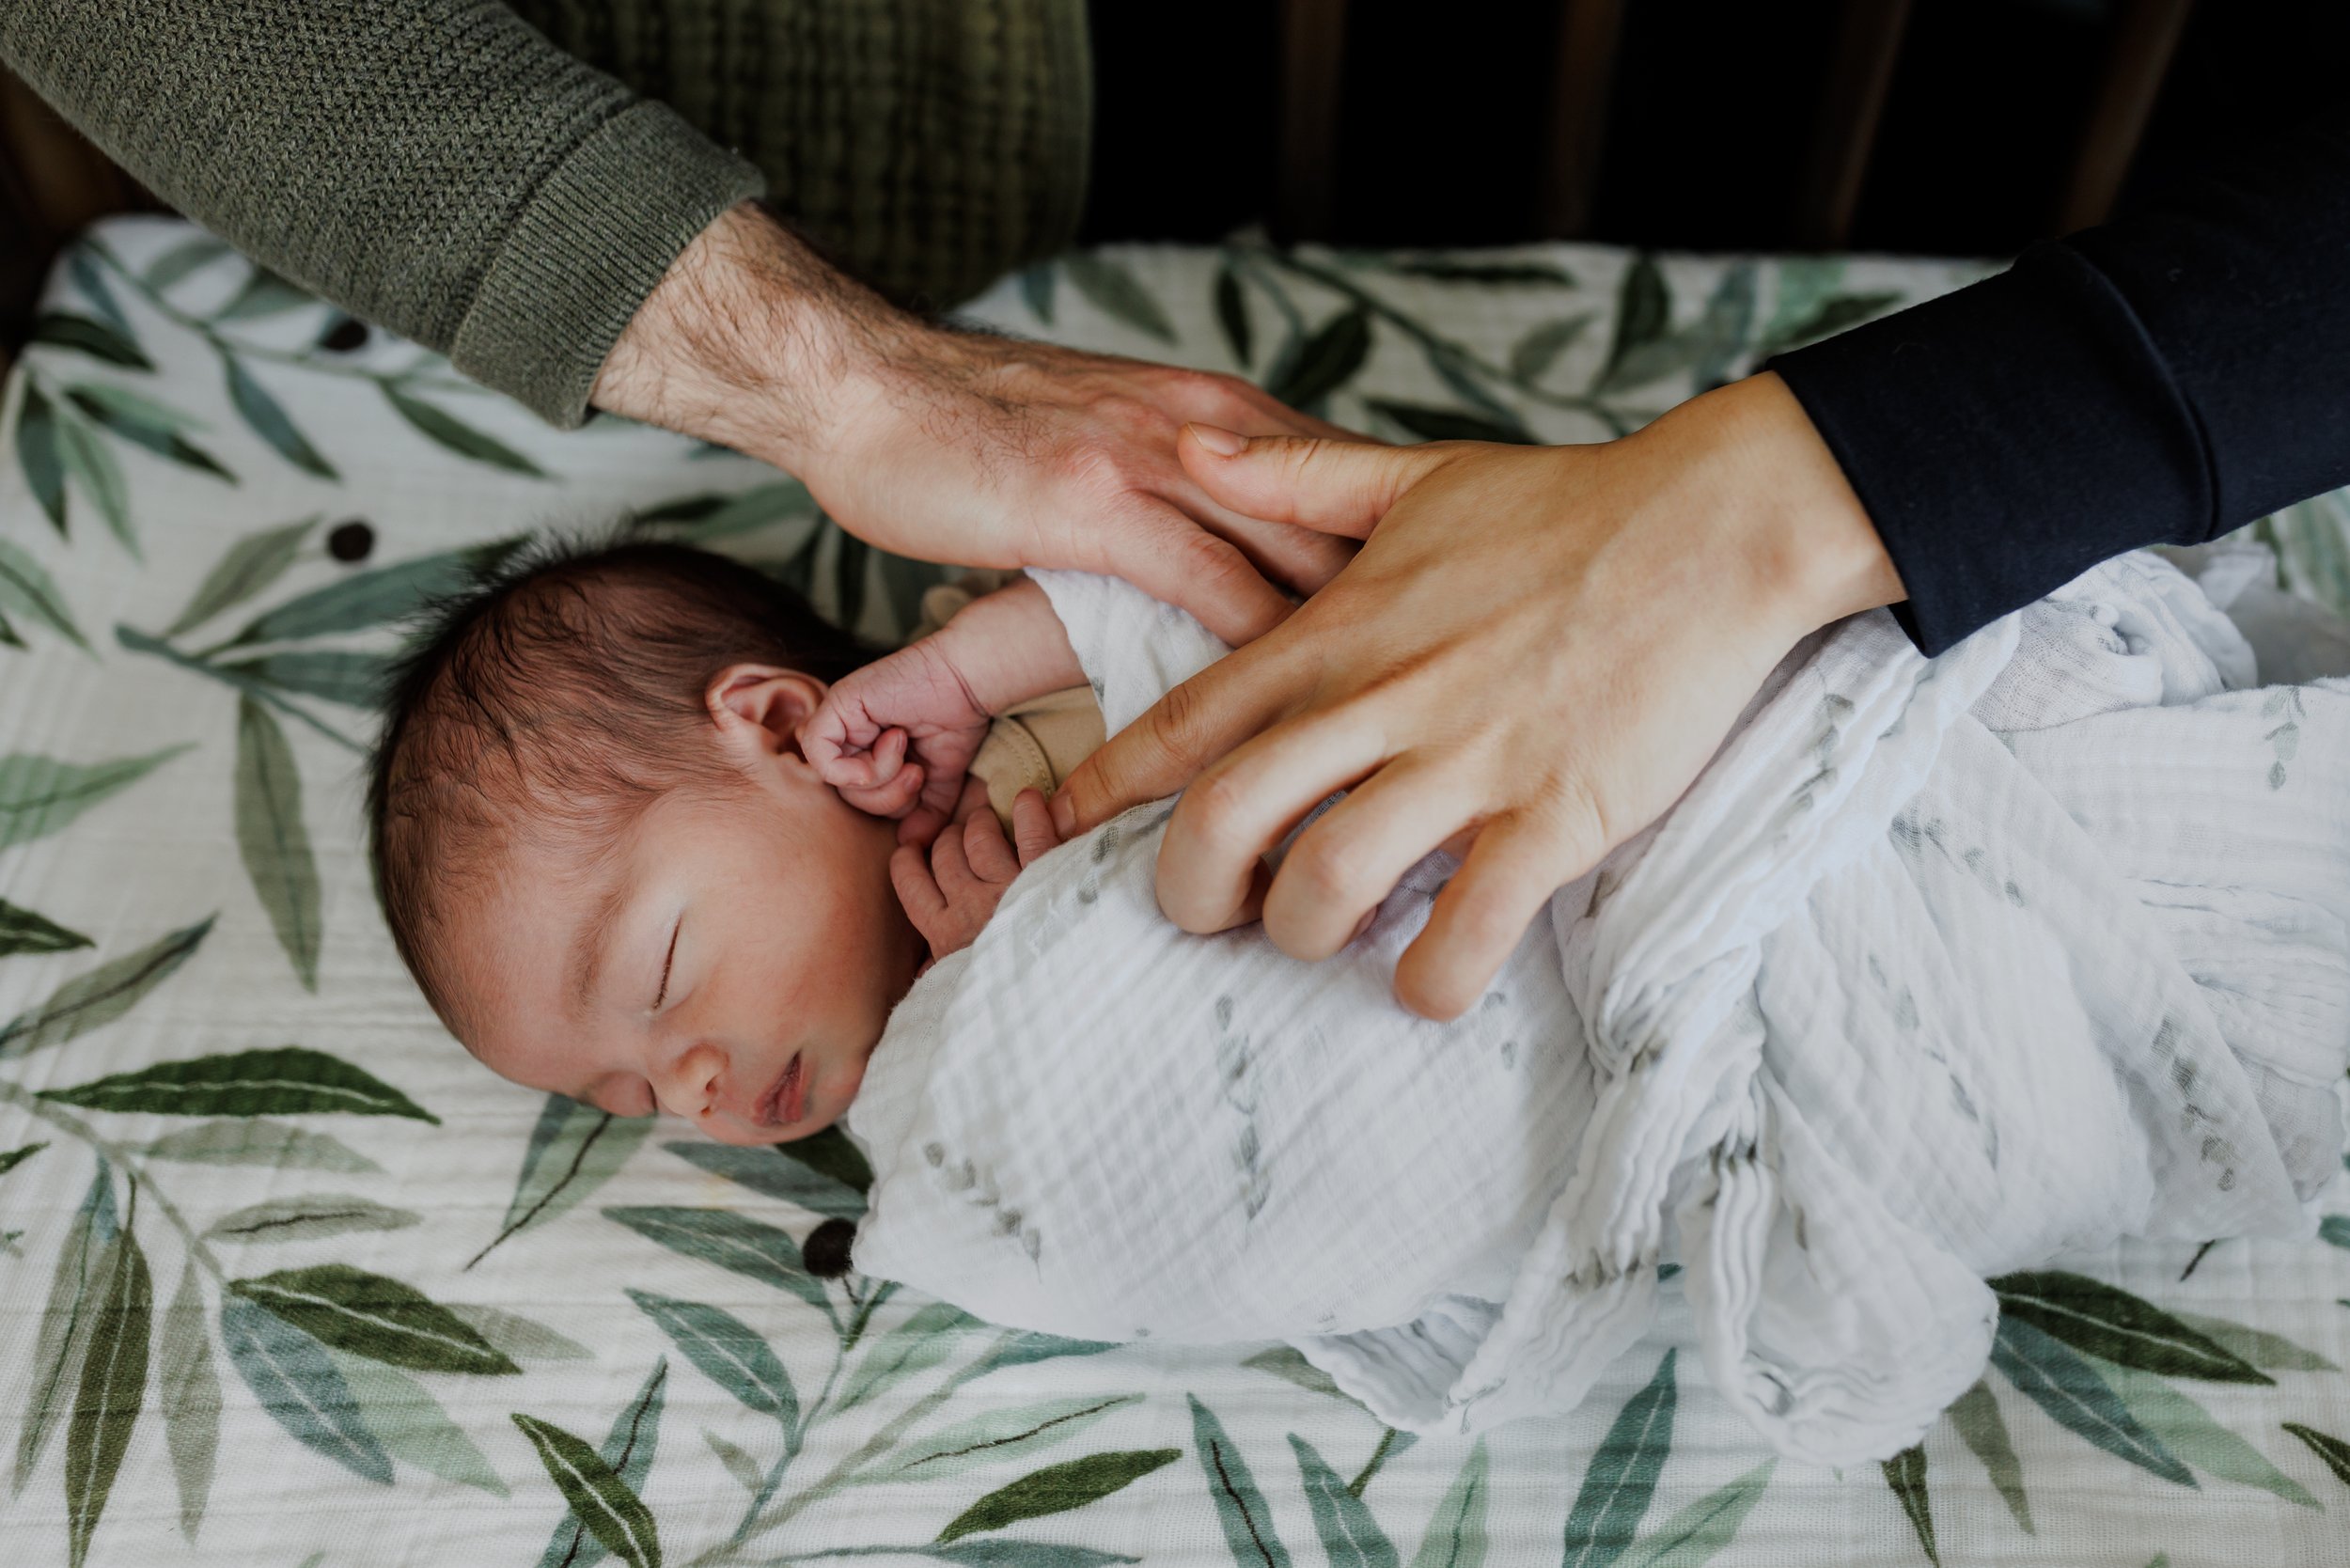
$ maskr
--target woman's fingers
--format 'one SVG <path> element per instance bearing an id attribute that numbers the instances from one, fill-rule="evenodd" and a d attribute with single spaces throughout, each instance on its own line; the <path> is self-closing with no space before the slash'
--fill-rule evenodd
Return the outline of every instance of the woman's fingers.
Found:
<path id="1" fill-rule="evenodd" d="M 1460 870 L 1448 882 L 1432 907 L 1429 922 L 1398 962 L 1394 983 L 1397 999 L 1416 1013 L 1439 1021 L 1457 1017 L 1474 1004 L 1521 940 L 1533 918 L 1552 894 L 1590 869 L 1609 847 L 1597 823 L 1538 828 L 1513 817 L 1488 823 L 1478 835 Z"/>
<path id="2" fill-rule="evenodd" d="M 1261 857 L 1248 868 L 1246 889 L 1240 901 L 1219 925 L 1205 931 L 1196 931 L 1195 934 L 1214 934 L 1216 931 L 1230 930 L 1256 922 L 1261 918 L 1265 898 L 1273 881 L 1272 870 Z"/>
<path id="3" fill-rule="evenodd" d="M 1184 376 L 1165 406 L 1177 418 L 1236 430 L 1251 435 L 1282 434 L 1353 442 L 1373 442 L 1375 438 L 1324 420 L 1289 405 L 1251 384 L 1230 375 Z"/>
<path id="4" fill-rule="evenodd" d="M 1403 874 L 1462 824 L 1467 796 L 1450 765 L 1423 754 L 1410 752 L 1387 763 L 1307 827 L 1287 851 L 1264 902 L 1262 917 L 1268 935 L 1285 954 L 1315 962 L 1337 952 L 1355 937 Z"/>
<path id="5" fill-rule="evenodd" d="M 1447 463 L 1462 448 L 1456 444 L 1395 447 L 1290 437 L 1249 438 L 1211 426 L 1191 423 L 1178 434 L 1178 454 L 1185 470 L 1214 502 L 1245 515 L 1358 539 L 1366 538 L 1395 502 L 1417 483 Z"/>
<path id="6" fill-rule="evenodd" d="M 1178 925 L 1196 933 L 1224 930 L 1236 923 L 1250 897 L 1258 862 L 1322 801 L 1363 778 L 1387 759 L 1384 736 L 1360 709 L 1340 708 L 1275 725 L 1203 771 L 1186 789 L 1168 825 L 1156 868 L 1160 907 Z M 1310 882 L 1320 863 L 1300 872 Z"/>
<path id="7" fill-rule="evenodd" d="M 1354 540 L 1285 523 L 1270 522 L 1244 515 L 1219 504 L 1186 475 L 1178 470 L 1170 500 L 1210 530 L 1234 545 L 1266 577 L 1300 596 L 1309 596 L 1332 580 L 1359 548 Z"/>
<path id="8" fill-rule="evenodd" d="M 1086 760 L 1055 794 L 1050 805 L 1056 828 L 1064 840 L 1097 826 L 1133 806 L 1176 793 L 1230 750 L 1277 719 L 1311 674 L 1286 649 L 1286 636 L 1277 635 L 1234 651 L 1174 689 Z"/>

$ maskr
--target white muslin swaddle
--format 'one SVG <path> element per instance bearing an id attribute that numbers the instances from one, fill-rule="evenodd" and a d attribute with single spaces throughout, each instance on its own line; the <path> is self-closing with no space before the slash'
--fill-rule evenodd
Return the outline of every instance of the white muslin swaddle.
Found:
<path id="1" fill-rule="evenodd" d="M 1468 1431 L 1571 1407 L 1653 1317 L 1659 1262 L 1678 1260 L 1714 1383 L 1783 1453 L 1835 1465 L 1898 1452 L 1982 1372 L 1998 1311 L 1985 1278 L 2123 1236 L 2298 1235 L 2342 1150 L 2335 1088 L 2350 1052 L 2350 684 L 2258 687 L 2247 640 L 2196 582 L 2150 554 L 2122 557 L 1928 661 L 1881 611 L 1832 626 L 1792 652 L 1673 812 L 1556 897 L 1472 1012 L 1439 1026 L 1397 1008 L 1388 980 L 1453 863 L 1433 855 L 1403 880 L 1366 933 L 1326 964 L 1294 964 L 1253 928 L 1204 938 L 1177 932 L 1156 911 L 1152 871 L 1169 805 L 1134 810 L 1024 872 L 976 945 L 936 964 L 894 1014 L 846 1122 L 877 1173 L 854 1262 L 998 1322 L 1086 1338 L 1291 1341 L 1385 1420 L 1414 1431 Z M 1225 650 L 1192 619 L 1112 579 L 1040 572 L 1115 730 Z"/>

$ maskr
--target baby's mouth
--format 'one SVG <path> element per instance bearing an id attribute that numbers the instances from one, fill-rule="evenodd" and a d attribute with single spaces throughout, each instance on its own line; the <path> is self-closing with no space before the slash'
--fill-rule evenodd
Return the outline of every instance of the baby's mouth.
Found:
<path id="1" fill-rule="evenodd" d="M 802 1054 L 796 1052 L 785 1071 L 762 1095 L 756 1107 L 756 1121 L 762 1126 L 788 1125 L 801 1119 L 805 1109 L 805 1091 Z"/>

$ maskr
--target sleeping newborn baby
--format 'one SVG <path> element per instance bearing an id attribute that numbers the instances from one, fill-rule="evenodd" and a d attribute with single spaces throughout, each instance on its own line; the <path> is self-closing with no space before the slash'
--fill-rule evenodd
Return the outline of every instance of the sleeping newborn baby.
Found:
<path id="1" fill-rule="evenodd" d="M 1436 1025 L 1393 1005 L 1388 977 L 1452 863 L 1431 855 L 1337 958 L 1300 966 L 1250 929 L 1193 937 L 1160 918 L 1152 890 L 1164 804 L 1057 847 L 1036 794 L 1089 745 L 1003 720 L 1026 703 L 1121 725 L 1224 650 L 1189 618 L 1110 579 L 1041 572 L 879 663 L 756 574 L 693 553 L 635 545 L 522 573 L 460 608 L 400 682 L 373 790 L 378 876 L 400 949 L 451 1030 L 497 1072 L 627 1114 L 669 1108 L 729 1142 L 797 1137 L 842 1116 L 877 1175 L 854 1261 L 1000 1322 L 1092 1339 L 1288 1340 L 1392 1424 L 1460 1432 L 1570 1407 L 1653 1317 L 1661 1264 L 1679 1262 L 1713 1381 L 1782 1452 L 1837 1464 L 1899 1451 L 1982 1372 L 1998 1314 L 1984 1278 L 2123 1235 L 2307 1234 L 2306 1200 L 2336 1167 L 2350 985 L 2350 698 L 2337 682 L 2258 690 L 2247 643 L 2199 585 L 2153 557 L 2125 557 L 1930 662 L 1880 612 L 1830 627 L 1793 651 L 1674 813 L 1558 895 L 1470 1015 Z"/>
<path id="2" fill-rule="evenodd" d="M 851 1100 L 888 1013 L 927 962 L 970 940 L 1020 867 L 1003 831 L 1015 826 L 1026 859 L 1056 842 L 1041 792 L 1101 740 L 1100 714 L 1040 589 L 1025 582 L 987 598 L 852 688 L 908 708 L 916 687 L 965 702 L 959 714 L 928 700 L 914 737 L 932 765 L 903 765 L 908 731 L 836 766 L 858 804 L 906 819 L 904 834 L 936 848 L 900 847 L 901 827 L 847 803 L 809 762 L 799 739 L 832 687 L 877 657 L 780 585 L 726 557 L 666 544 L 528 554 L 443 614 L 400 667 L 372 771 L 368 810 L 378 890 L 399 951 L 441 1019 L 483 1063 L 509 1079 L 630 1116 L 669 1111 L 726 1143 L 768 1143 L 807 1136 L 835 1121 Z M 956 596 L 933 590 L 932 608 L 957 609 Z"/>

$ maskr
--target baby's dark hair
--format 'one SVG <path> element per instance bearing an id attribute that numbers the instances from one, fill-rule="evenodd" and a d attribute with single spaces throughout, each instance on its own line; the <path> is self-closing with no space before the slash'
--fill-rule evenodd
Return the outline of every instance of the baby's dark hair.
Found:
<path id="1" fill-rule="evenodd" d="M 608 845 L 653 797 L 682 788 L 721 789 L 742 780 L 707 741 L 709 682 L 732 663 L 767 663 L 834 682 L 880 652 L 823 619 L 791 588 L 728 557 L 676 544 L 572 540 L 530 544 L 486 571 L 471 588 L 430 605 L 388 680 L 384 719 L 370 762 L 367 808 L 376 888 L 399 952 L 438 1013 L 454 1029 L 442 933 L 452 896 L 490 870 L 498 848 L 516 842 Z"/>

